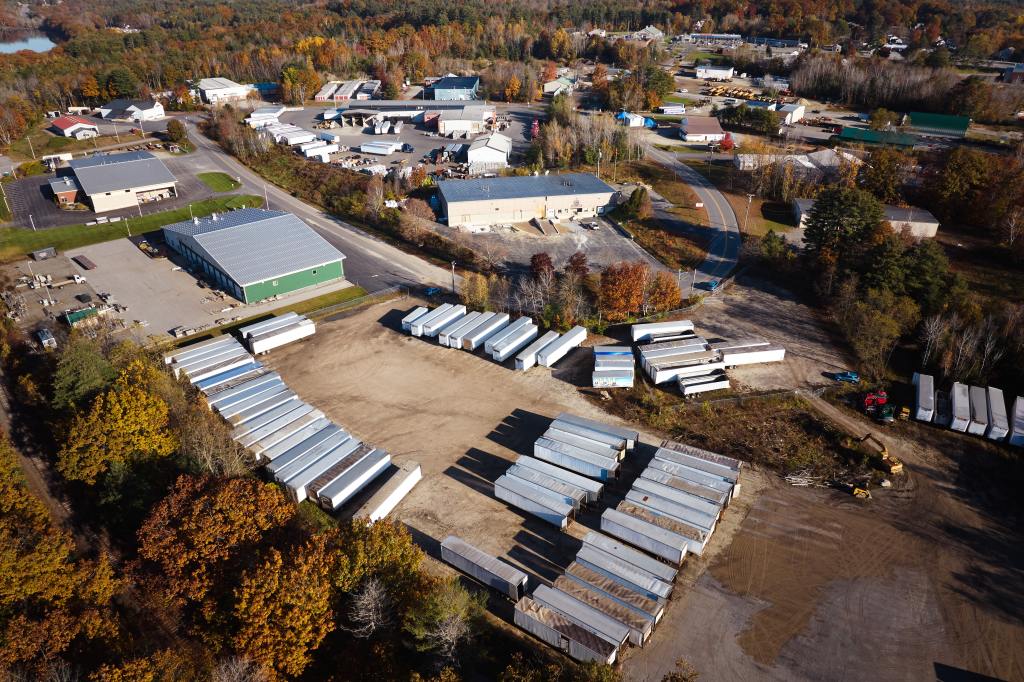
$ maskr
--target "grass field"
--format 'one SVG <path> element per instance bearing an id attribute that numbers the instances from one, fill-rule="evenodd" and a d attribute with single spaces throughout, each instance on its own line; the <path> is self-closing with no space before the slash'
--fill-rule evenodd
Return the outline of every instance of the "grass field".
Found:
<path id="1" fill-rule="evenodd" d="M 206 172 L 197 174 L 198 179 L 215 192 L 227 192 L 235 190 L 241 187 L 240 183 L 226 173 L 220 172 Z"/>
<path id="2" fill-rule="evenodd" d="M 38 159 L 45 155 L 89 150 L 109 145 L 117 144 L 118 140 L 113 136 L 100 136 L 94 139 L 78 140 L 71 138 L 59 137 L 49 132 L 46 127 L 45 123 L 31 131 L 28 135 L 12 144 L 8 154 L 15 159 L 25 161 L 32 160 L 33 156 Z M 132 136 L 127 134 L 127 128 L 124 134 L 120 136 L 122 142 L 130 140 Z"/>
<path id="3" fill-rule="evenodd" d="M 186 207 L 117 222 L 91 226 L 80 224 L 35 231 L 24 228 L 0 228 L 0 262 L 7 262 L 18 259 L 35 250 L 52 246 L 61 251 L 127 236 L 129 229 L 134 236 L 173 223 L 187 220 L 192 216 L 202 217 L 217 211 L 224 211 L 242 207 L 261 207 L 264 198 L 253 195 L 232 195 L 223 197 L 217 197 L 193 203 Z"/>
<path id="4" fill-rule="evenodd" d="M 697 100 L 683 95 L 677 95 L 673 94 L 665 97 L 664 99 L 665 103 L 682 104 L 688 107 L 693 107 L 697 105 Z"/>
<path id="5" fill-rule="evenodd" d="M 737 184 L 734 180 L 735 169 L 730 162 L 717 162 L 709 164 L 703 161 L 690 159 L 684 162 L 711 180 L 727 199 L 735 214 L 741 230 L 746 226 L 745 233 L 762 236 L 770 230 L 780 233 L 790 230 L 796 226 L 791 213 L 787 206 L 781 202 L 768 201 L 755 197 L 751 200 L 749 218 L 746 218 L 748 200 L 746 195 L 740 192 Z"/>
<path id="6" fill-rule="evenodd" d="M 1008 303 L 1024 303 L 1024 268 L 1014 264 L 1004 247 L 994 246 L 986 240 L 970 233 L 943 225 L 936 239 L 942 245 L 950 263 L 951 269 L 965 279 L 973 293 L 997 301 Z"/>

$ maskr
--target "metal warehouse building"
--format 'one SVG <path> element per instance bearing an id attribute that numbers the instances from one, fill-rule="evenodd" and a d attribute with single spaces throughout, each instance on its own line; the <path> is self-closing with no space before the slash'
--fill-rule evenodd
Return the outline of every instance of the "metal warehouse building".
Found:
<path id="1" fill-rule="evenodd" d="M 168 245 L 183 256 L 189 264 L 201 268 L 207 276 L 225 291 L 247 304 L 336 281 L 344 277 L 343 264 L 344 255 L 292 213 L 250 208 L 164 226 L 163 232 Z"/>
<path id="2" fill-rule="evenodd" d="M 438 185 L 442 210 L 450 226 L 483 226 L 501 223 L 525 222 L 536 218 L 556 221 L 591 217 L 605 213 L 614 206 L 615 189 L 592 174 L 577 173 L 560 175 L 505 177 L 481 179 L 440 181 Z"/>
<path id="3" fill-rule="evenodd" d="M 68 164 L 81 191 L 92 205 L 96 213 L 134 207 L 141 204 L 177 196 L 176 188 L 177 180 L 160 159 L 147 151 L 108 154 L 98 154 L 87 158 L 70 161 Z"/>

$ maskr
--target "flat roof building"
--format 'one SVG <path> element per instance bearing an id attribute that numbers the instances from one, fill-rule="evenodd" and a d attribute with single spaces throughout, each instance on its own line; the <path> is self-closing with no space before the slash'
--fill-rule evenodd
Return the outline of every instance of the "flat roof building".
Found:
<path id="1" fill-rule="evenodd" d="M 167 245 L 183 256 L 189 264 L 200 269 L 223 290 L 245 303 L 251 303 L 338 281 L 344 277 L 343 264 L 344 255 L 295 215 L 287 212 L 248 208 L 164 226 L 163 232 Z"/>
<path id="2" fill-rule="evenodd" d="M 227 78 L 214 77 L 200 79 L 196 86 L 202 100 L 208 104 L 215 105 L 231 102 L 237 102 L 246 100 L 251 89 L 250 86 L 239 84 Z"/>
<path id="3" fill-rule="evenodd" d="M 881 145 L 902 148 L 913 148 L 917 143 L 917 137 L 913 135 L 891 131 L 876 131 L 867 129 L 844 126 L 836 139 L 840 142 L 848 142 L 872 145 Z"/>
<path id="4" fill-rule="evenodd" d="M 734 75 L 734 67 L 717 66 L 712 64 L 705 65 L 699 65 L 695 67 L 695 77 L 698 79 L 718 81 L 726 81 L 732 79 Z"/>
<path id="5" fill-rule="evenodd" d="M 140 151 L 109 154 L 101 154 L 67 162 L 82 193 L 97 213 L 139 206 L 141 204 L 177 196 L 176 179 L 162 161 L 149 152 Z"/>
<path id="6" fill-rule="evenodd" d="M 495 117 L 495 108 L 489 105 L 477 104 L 471 104 L 458 108 L 441 110 L 436 120 L 438 132 L 443 135 L 476 134 L 485 131 L 488 122 Z"/>
<path id="7" fill-rule="evenodd" d="M 438 186 L 442 211 L 451 227 L 469 227 L 547 219 L 555 221 L 592 217 L 609 211 L 614 205 L 615 190 L 594 175 L 581 173 L 559 175 L 502 177 L 479 179 L 439 181 Z"/>
<path id="8" fill-rule="evenodd" d="M 476 99 L 480 83 L 480 78 L 476 76 L 446 76 L 433 83 L 429 89 L 434 100 L 471 100 Z"/>

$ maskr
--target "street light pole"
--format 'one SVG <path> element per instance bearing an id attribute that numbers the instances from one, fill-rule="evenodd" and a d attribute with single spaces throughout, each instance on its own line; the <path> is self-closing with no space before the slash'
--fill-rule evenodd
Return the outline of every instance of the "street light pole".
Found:
<path id="1" fill-rule="evenodd" d="M 455 271 L 456 261 L 451 261 L 452 281 L 452 293 L 454 294 L 456 293 L 455 276 Z"/>
<path id="2" fill-rule="evenodd" d="M 692 298 L 695 285 L 696 271 L 696 267 L 693 268 L 692 274 L 690 290 L 690 297 Z"/>

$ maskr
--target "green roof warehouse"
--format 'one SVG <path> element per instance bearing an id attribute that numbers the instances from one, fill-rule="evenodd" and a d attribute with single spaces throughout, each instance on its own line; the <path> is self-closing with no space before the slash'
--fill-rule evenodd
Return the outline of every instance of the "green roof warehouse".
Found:
<path id="1" fill-rule="evenodd" d="M 168 246 L 183 256 L 189 265 L 201 269 L 206 276 L 224 290 L 246 304 L 334 282 L 344 277 L 342 260 L 346 257 L 295 215 L 286 212 L 249 208 L 168 225 L 162 229 Z"/>

